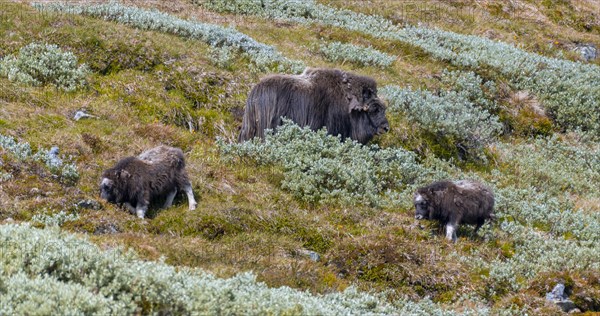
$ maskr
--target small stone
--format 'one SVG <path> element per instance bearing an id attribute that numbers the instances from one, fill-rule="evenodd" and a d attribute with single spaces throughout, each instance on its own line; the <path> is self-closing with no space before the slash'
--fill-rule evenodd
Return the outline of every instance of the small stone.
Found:
<path id="1" fill-rule="evenodd" d="M 61 167 L 63 163 L 62 159 L 58 157 L 59 152 L 59 148 L 57 146 L 53 146 L 48 152 L 46 155 L 47 159 L 46 163 L 50 166 L 57 168 Z"/>
<path id="2" fill-rule="evenodd" d="M 102 207 L 102 205 L 97 201 L 90 199 L 85 199 L 78 202 L 77 201 L 76 207 L 85 209 L 100 210 Z"/>
<path id="3" fill-rule="evenodd" d="M 303 256 L 307 257 L 311 260 L 315 262 L 321 261 L 320 260 L 320 256 L 319 254 L 315 252 L 310 250 L 303 249 L 298 252 L 298 253 Z"/>
<path id="4" fill-rule="evenodd" d="M 584 61 L 590 61 L 595 60 L 598 56 L 598 49 L 592 44 L 578 44 L 575 48 L 574 50 L 578 52 L 581 56 Z"/>
<path id="5" fill-rule="evenodd" d="M 96 116 L 88 114 L 81 110 L 80 110 L 76 112 L 73 118 L 75 121 L 79 121 L 80 119 L 87 118 L 97 118 Z"/>
<path id="6" fill-rule="evenodd" d="M 567 299 L 558 302 L 554 302 L 565 312 L 570 312 L 575 309 L 576 309 L 576 306 L 573 301 Z"/>
<path id="7" fill-rule="evenodd" d="M 94 232 L 95 235 L 111 234 L 115 234 L 119 232 L 117 228 L 114 224 L 110 223 L 106 223 L 108 224 L 104 224 L 97 227 L 96 228 Z"/>
<path id="8" fill-rule="evenodd" d="M 562 300 L 567 298 L 564 294 L 565 286 L 562 284 L 560 283 L 556 285 L 551 292 L 546 294 L 546 299 L 549 300 Z"/>
<path id="9" fill-rule="evenodd" d="M 546 294 L 546 300 L 547 300 L 557 305 L 565 312 L 569 312 L 577 308 L 573 301 L 569 300 L 567 295 L 564 294 L 565 288 L 564 284 L 558 283 L 552 291 Z"/>

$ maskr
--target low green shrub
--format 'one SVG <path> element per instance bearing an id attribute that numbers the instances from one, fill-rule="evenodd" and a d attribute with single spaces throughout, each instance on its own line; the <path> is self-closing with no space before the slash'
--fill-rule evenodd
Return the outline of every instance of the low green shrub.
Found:
<path id="1" fill-rule="evenodd" d="M 249 273 L 242 273 L 230 279 L 220 279 L 202 271 L 185 268 L 176 268 L 160 262 L 148 262 L 136 259 L 134 255 L 117 250 L 103 251 L 93 244 L 56 229 L 34 229 L 27 225 L 0 225 L 0 242 L 3 246 L 0 261 L 0 314 L 80 314 L 97 313 L 105 315 L 172 313 L 176 314 L 279 315 L 367 315 L 398 314 L 398 309 L 385 301 L 383 297 L 359 292 L 351 287 L 343 292 L 324 295 L 315 295 L 286 287 L 269 288 L 263 283 L 257 282 L 255 276 Z"/>
<path id="2" fill-rule="evenodd" d="M 501 132 L 502 126 L 497 117 L 491 114 L 487 110 L 477 107 L 465 92 L 445 91 L 437 95 L 427 91 L 403 89 L 392 85 L 381 88 L 380 92 L 388 101 L 388 112 L 393 113 L 401 113 L 407 116 L 410 121 L 414 122 L 423 129 L 441 137 L 453 139 L 456 143 L 468 153 L 480 154 L 484 146 L 494 140 Z"/>
<path id="3" fill-rule="evenodd" d="M 378 205 L 381 201 L 381 193 L 389 189 L 401 189 L 412 183 L 428 171 L 417 163 L 414 153 L 399 149 L 381 149 L 376 145 L 364 146 L 349 139 L 341 143 L 339 137 L 328 135 L 324 128 L 315 132 L 308 127 L 302 128 L 287 119 L 284 125 L 277 128 L 276 132 L 269 131 L 263 140 L 258 138 L 239 144 L 227 144 L 222 140 L 217 141 L 222 154 L 225 158 L 236 158 L 249 159 L 258 164 L 283 166 L 284 179 L 281 183 L 281 187 L 292 192 L 298 199 L 312 203 L 316 202 L 349 204 L 360 203 L 370 205 Z"/>
<path id="4" fill-rule="evenodd" d="M 539 188 L 543 188 L 543 192 L 555 196 L 559 196 L 566 192 L 573 194 L 600 196 L 600 189 L 597 184 L 600 180 L 600 147 L 595 143 L 575 145 L 566 143 L 555 137 L 539 138 L 527 143 L 514 144 L 498 143 L 496 147 L 499 154 L 499 161 L 507 167 L 506 177 L 510 178 L 515 185 L 533 186 Z"/>
<path id="5" fill-rule="evenodd" d="M 79 219 L 79 215 L 75 213 L 67 214 L 64 210 L 54 214 L 48 214 L 44 213 L 40 214 L 36 214 L 31 218 L 31 222 L 43 224 L 45 226 L 61 226 L 65 223 L 70 221 L 74 221 Z"/>
<path id="6" fill-rule="evenodd" d="M 62 159 L 57 156 L 58 154 L 52 149 L 48 150 L 40 149 L 34 154 L 29 143 L 25 142 L 22 143 L 17 141 L 12 137 L 6 136 L 0 134 L 0 149 L 6 151 L 19 161 L 36 161 L 44 163 L 50 172 L 61 177 L 62 181 L 70 184 L 75 183 L 79 178 L 79 174 L 74 163 L 69 163 L 65 164 Z"/>
<path id="7" fill-rule="evenodd" d="M 285 57 L 273 47 L 259 42 L 248 36 L 234 29 L 212 24 L 189 21 L 155 10 L 146 10 L 131 6 L 125 6 L 115 2 L 110 3 L 86 5 L 61 3 L 46 4 L 34 3 L 33 6 L 39 10 L 84 15 L 101 18 L 121 23 L 145 30 L 158 31 L 201 41 L 215 48 L 238 50 L 253 61 L 260 70 L 275 70 L 280 72 L 287 71 L 298 73 L 302 72 L 306 66 L 301 62 L 289 59 Z M 218 64 L 230 57 L 224 56 L 217 57 Z M 224 55 L 226 51 L 221 50 L 219 54 Z"/>
<path id="8" fill-rule="evenodd" d="M 346 44 L 339 42 L 331 42 L 333 43 L 324 44 L 319 47 L 320 53 L 324 55 L 326 59 L 332 62 L 350 62 L 365 66 L 376 66 L 382 68 L 388 67 L 396 60 L 396 56 L 388 55 L 370 47 L 363 47 L 350 44 Z"/>
<path id="9" fill-rule="evenodd" d="M 86 81 L 86 76 L 89 72 L 88 68 L 85 64 L 78 66 L 77 58 L 72 52 L 65 52 L 55 45 L 32 43 L 21 48 L 17 56 L 11 55 L 5 57 L 0 60 L 0 76 L 7 77 L 10 81 L 14 81 L 30 85 L 37 86 L 48 84 L 53 84 L 58 88 L 67 91 L 72 91 L 85 85 Z"/>

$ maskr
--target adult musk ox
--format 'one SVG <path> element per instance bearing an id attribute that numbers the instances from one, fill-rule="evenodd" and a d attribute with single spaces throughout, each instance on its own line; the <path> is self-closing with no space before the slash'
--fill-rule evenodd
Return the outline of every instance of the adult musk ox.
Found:
<path id="1" fill-rule="evenodd" d="M 470 180 L 461 180 L 459 181 L 443 181 L 437 182 L 417 190 L 414 196 L 414 203 L 416 211 L 415 219 L 427 219 L 440 221 L 446 227 L 446 239 L 454 241 L 457 239 L 456 231 L 461 223 L 476 225 L 475 232 L 483 225 L 486 219 L 493 219 L 494 195 L 490 188 L 478 182 Z"/>
<path id="2" fill-rule="evenodd" d="M 178 190 L 183 190 L 187 195 L 190 210 L 194 210 L 197 204 L 195 200 L 185 167 L 184 155 L 181 149 L 161 145 L 144 152 L 137 157 L 127 157 L 121 160 L 113 167 L 103 172 L 100 187 L 101 197 L 109 202 L 126 206 L 131 212 L 135 212 L 139 218 L 143 218 L 151 201 L 161 198 L 166 198 L 162 208 L 170 207 Z"/>
<path id="3" fill-rule="evenodd" d="M 301 126 L 308 126 L 314 130 L 326 127 L 329 134 L 334 135 L 341 135 L 342 139 L 350 138 L 364 144 L 371 140 L 373 136 L 389 131 L 389 124 L 385 115 L 385 106 L 378 97 L 376 83 L 373 79 L 336 69 L 316 69 L 308 68 L 300 75 L 271 75 L 261 80 L 251 91 L 247 100 L 241 131 L 238 140 L 243 141 L 258 137 L 264 137 L 264 129 L 273 129 L 282 124 L 281 117 L 286 117 Z"/>

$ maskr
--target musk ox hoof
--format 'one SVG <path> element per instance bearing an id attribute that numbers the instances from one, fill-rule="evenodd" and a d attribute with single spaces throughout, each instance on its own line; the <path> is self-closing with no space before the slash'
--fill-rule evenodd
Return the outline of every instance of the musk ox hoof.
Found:
<path id="1" fill-rule="evenodd" d="M 194 211 L 196 209 L 197 205 L 197 203 L 193 203 L 195 204 L 190 204 L 189 206 L 189 210 L 192 211 Z"/>

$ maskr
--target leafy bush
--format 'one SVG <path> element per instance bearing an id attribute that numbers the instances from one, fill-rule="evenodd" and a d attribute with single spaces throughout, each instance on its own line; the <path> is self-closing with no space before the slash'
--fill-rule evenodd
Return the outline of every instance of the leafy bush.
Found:
<path id="1" fill-rule="evenodd" d="M 314 132 L 307 127 L 302 128 L 285 119 L 285 124 L 277 128 L 277 132 L 269 131 L 263 140 L 258 138 L 239 144 L 225 144 L 223 140 L 219 140 L 218 144 L 224 157 L 232 157 L 249 158 L 258 164 L 279 165 L 283 167 L 284 179 L 281 184 L 282 188 L 289 190 L 299 199 L 309 202 L 329 202 L 347 204 L 361 203 L 369 205 L 376 205 L 380 203 L 380 194 L 387 189 L 400 189 L 413 182 L 428 172 L 417 163 L 413 153 L 400 149 L 381 149 L 376 145 L 364 146 L 348 139 L 342 143 L 338 137 L 328 135 L 325 129 Z"/>
<path id="2" fill-rule="evenodd" d="M 40 149 L 34 155 L 29 143 L 19 143 L 14 138 L 0 134 L 0 148 L 8 152 L 18 160 L 23 161 L 28 161 L 26 160 L 43 162 L 52 173 L 56 175 L 60 175 L 62 180 L 68 183 L 74 183 L 80 178 L 76 167 L 73 163 L 65 164 L 57 155 L 57 147 L 49 150 Z"/>
<path id="3" fill-rule="evenodd" d="M 46 226 L 61 226 L 65 223 L 70 221 L 74 221 L 80 218 L 78 214 L 68 214 L 63 211 L 59 212 L 54 214 L 36 214 L 32 217 L 31 221 L 33 222 L 42 224 Z"/>
<path id="4" fill-rule="evenodd" d="M 297 73 L 301 72 L 305 67 L 302 62 L 288 59 L 271 46 L 258 42 L 250 37 L 233 29 L 211 24 L 189 21 L 155 10 L 145 10 L 116 3 L 89 5 L 58 4 L 58 3 L 49 4 L 33 3 L 37 9 L 98 17 L 132 26 L 140 29 L 158 31 L 202 41 L 213 47 L 226 48 L 239 50 L 251 59 L 261 70 L 274 69 L 278 71 L 289 71 Z"/>
<path id="5" fill-rule="evenodd" d="M 575 128 L 579 127 L 586 130 L 600 131 L 600 87 L 596 84 L 600 79 L 600 67 L 593 65 L 546 57 L 536 54 L 526 52 L 511 45 L 475 36 L 462 35 L 439 30 L 413 27 L 409 27 L 394 35 L 399 39 L 421 48 L 431 54 L 435 58 L 448 61 L 459 66 L 475 69 L 485 66 L 491 67 L 510 80 L 517 90 L 529 90 L 539 95 L 551 114 L 559 125 L 566 128 Z"/>
<path id="6" fill-rule="evenodd" d="M 556 237 L 519 224 L 515 222 L 503 222 L 501 228 L 507 238 L 512 240 L 512 248 L 509 256 L 486 262 L 476 256 L 466 258 L 466 261 L 483 270 L 489 270 L 488 278 L 491 286 L 487 291 L 499 292 L 508 290 L 516 291 L 528 285 L 530 280 L 541 272 L 579 271 L 598 270 L 600 266 L 597 255 L 600 251 L 598 242 L 584 242 Z"/>
<path id="7" fill-rule="evenodd" d="M 62 51 L 58 46 L 45 44 L 33 43 L 21 48 L 17 56 L 9 55 L 0 60 L 0 76 L 7 77 L 10 81 L 14 81 L 36 86 L 38 86 L 50 83 L 63 90 L 68 91 L 72 91 L 85 85 L 86 81 L 85 76 L 89 73 L 88 68 L 85 64 L 78 67 L 77 58 L 73 53 Z"/>
<path id="8" fill-rule="evenodd" d="M 498 110 L 498 106 L 494 100 L 497 98 L 497 89 L 496 84 L 492 81 L 485 81 L 478 75 L 471 71 L 452 71 L 444 70 L 442 73 L 441 80 L 442 88 L 449 91 L 454 91 L 465 99 L 471 102 L 474 106 L 482 108 L 492 113 Z"/>
<path id="9" fill-rule="evenodd" d="M 515 221 L 523 225 L 535 228 L 550 233 L 558 237 L 563 237 L 573 238 L 585 242 L 600 240 L 600 215 L 596 212 L 591 213 L 580 210 L 576 210 L 572 204 L 567 200 L 554 197 L 546 193 L 537 193 L 535 187 L 519 189 L 508 187 L 496 190 L 496 210 L 499 215 L 510 221 Z"/>
<path id="10" fill-rule="evenodd" d="M 484 145 L 492 141 L 501 132 L 502 126 L 497 117 L 490 114 L 487 110 L 479 108 L 474 104 L 467 92 L 444 91 L 439 96 L 426 91 L 402 89 L 396 86 L 385 86 L 379 91 L 388 101 L 390 112 L 400 112 L 407 116 L 411 121 L 415 122 L 422 128 L 434 134 L 444 137 L 451 137 L 468 152 L 478 153 Z"/>
<path id="11" fill-rule="evenodd" d="M 337 9 L 324 5 L 320 4 L 313 0 L 302 1 L 286 0 L 236 0 L 232 1 L 226 0 L 195 0 L 193 1 L 213 11 L 250 15 L 256 15 L 271 19 L 281 19 L 301 23 L 318 23 L 347 29 L 355 31 L 367 32 L 372 35 L 377 36 L 382 36 L 387 32 L 394 31 L 398 29 L 393 23 L 379 16 L 369 15 L 354 12 L 349 10 Z"/>
<path id="12" fill-rule="evenodd" d="M 473 69 L 488 67 L 494 69 L 507 78 L 516 90 L 529 90 L 537 94 L 547 107 L 558 124 L 564 128 L 581 129 L 600 132 L 600 87 L 597 83 L 600 79 L 600 66 L 541 56 L 524 51 L 509 44 L 469 35 L 463 35 L 442 30 L 411 26 L 404 28 L 398 27 L 390 21 L 379 16 L 371 16 L 347 10 L 333 8 L 310 1 L 270 0 L 266 1 L 250 0 L 225 1 L 221 0 L 209 0 L 202 3 L 205 7 L 222 12 L 257 15 L 268 18 L 283 19 L 300 23 L 318 23 L 364 33 L 375 37 L 400 41 L 422 49 L 434 58 L 452 63 L 458 66 Z"/>
<path id="13" fill-rule="evenodd" d="M 351 44 L 346 44 L 339 42 L 334 42 L 320 46 L 319 50 L 329 61 L 336 62 L 345 62 L 347 61 L 359 64 L 365 66 L 376 66 L 382 68 L 388 67 L 396 60 L 396 56 L 389 55 L 369 47 L 362 47 Z"/>
<path id="14" fill-rule="evenodd" d="M 582 195 L 600 195 L 600 189 L 597 184 L 600 180 L 600 147 L 593 143 L 587 146 L 583 144 L 577 146 L 561 141 L 556 137 L 540 138 L 526 144 L 510 144 L 500 143 L 496 145 L 499 155 L 500 162 L 504 163 L 508 169 L 508 174 L 513 183 L 529 185 L 544 189 L 545 192 L 551 195 L 560 195 L 566 192 Z"/>
<path id="15" fill-rule="evenodd" d="M 384 301 L 382 297 L 359 292 L 352 288 L 342 292 L 319 296 L 285 287 L 272 289 L 257 281 L 251 273 L 243 273 L 229 279 L 219 279 L 203 271 L 184 268 L 176 268 L 165 264 L 139 260 L 131 253 L 126 254 L 116 250 L 103 251 L 91 243 L 61 232 L 57 229 L 35 229 L 25 225 L 0 225 L 0 243 L 4 246 L 0 260 L 0 314 L 38 314 L 40 310 L 52 314 L 82 314 L 93 313 L 121 315 L 126 314 L 148 314 L 168 312 L 178 314 L 193 314 L 262 315 L 266 314 L 359 315 L 398 314 L 397 309 Z"/>

